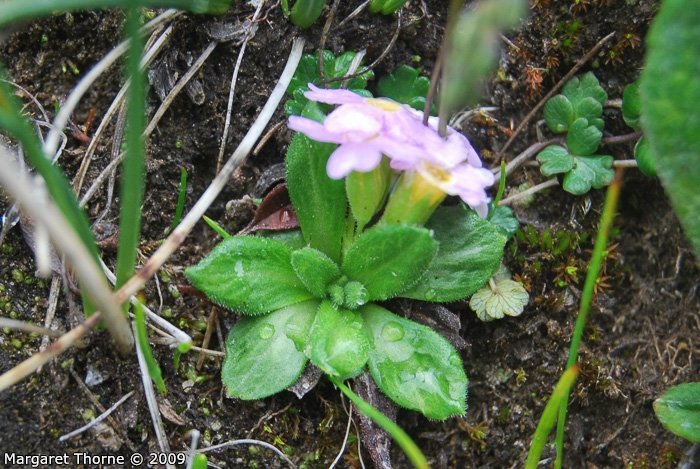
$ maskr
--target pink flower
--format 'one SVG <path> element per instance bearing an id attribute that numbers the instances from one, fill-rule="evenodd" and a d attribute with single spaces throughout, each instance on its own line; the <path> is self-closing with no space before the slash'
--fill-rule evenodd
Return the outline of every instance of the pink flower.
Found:
<path id="1" fill-rule="evenodd" d="M 483 168 L 480 158 L 467 139 L 461 134 L 448 126 L 446 139 L 442 138 L 437 131 L 437 118 L 429 118 L 429 126 L 423 125 L 421 113 L 388 99 L 378 98 L 365 98 L 347 90 L 321 89 L 309 83 L 310 90 L 304 94 L 309 100 L 341 105 L 328 115 L 322 124 L 303 117 L 291 116 L 288 125 L 290 129 L 303 133 L 313 140 L 340 144 L 331 155 L 327 165 L 327 174 L 334 179 L 341 179 L 353 171 L 368 172 L 377 167 L 383 155 L 388 157 L 392 168 L 399 171 L 418 171 L 438 188 L 450 195 L 458 195 L 483 217 L 488 211 L 488 197 L 484 189 L 494 183 L 494 175 L 488 170 Z"/>

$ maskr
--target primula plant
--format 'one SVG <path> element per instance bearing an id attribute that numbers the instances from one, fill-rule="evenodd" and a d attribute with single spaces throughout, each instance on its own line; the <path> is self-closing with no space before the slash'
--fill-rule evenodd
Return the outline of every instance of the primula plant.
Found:
<path id="1" fill-rule="evenodd" d="M 488 220 L 489 198 L 484 190 L 495 182 L 492 172 L 482 167 L 480 158 L 464 136 L 448 126 L 445 139 L 438 134 L 436 117 L 424 125 L 419 112 L 389 99 L 363 97 L 349 90 L 321 89 L 310 83 L 304 95 L 309 101 L 339 106 L 325 116 L 318 106 L 305 106 L 301 116 L 289 117 L 289 128 L 298 132 L 292 140 L 286 158 L 288 192 L 301 229 L 258 236 L 228 236 L 210 255 L 186 272 L 192 282 L 214 302 L 244 315 L 230 331 L 222 374 L 230 398 L 255 399 L 274 394 L 294 384 L 309 362 L 335 379 L 353 378 L 367 368 L 380 389 L 395 402 L 437 420 L 464 414 L 466 407 L 467 381 L 460 356 L 447 339 L 429 327 L 410 320 L 387 309 L 391 304 L 381 302 L 399 297 L 435 302 L 455 301 L 473 295 L 499 268 L 506 236 Z M 466 205 L 438 207 L 448 194 L 459 196 Z"/>

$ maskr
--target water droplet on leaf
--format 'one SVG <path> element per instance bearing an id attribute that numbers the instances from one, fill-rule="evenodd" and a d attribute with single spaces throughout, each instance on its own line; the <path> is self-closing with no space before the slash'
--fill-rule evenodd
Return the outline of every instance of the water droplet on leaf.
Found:
<path id="1" fill-rule="evenodd" d="M 273 325 L 269 324 L 266 323 L 261 326 L 259 330 L 259 337 L 264 340 L 267 339 L 271 338 L 275 333 L 275 329 Z"/>
<path id="2" fill-rule="evenodd" d="M 404 336 L 404 330 L 403 326 L 399 323 L 394 321 L 389 321 L 383 326 L 382 330 L 381 335 L 383 339 L 389 342 L 395 342 L 401 340 Z"/>
<path id="3" fill-rule="evenodd" d="M 235 271 L 238 277 L 243 277 L 244 273 L 243 262 L 240 260 L 238 260 L 235 265 L 234 268 Z"/>
<path id="4" fill-rule="evenodd" d="M 407 371 L 402 371 L 400 374 L 400 379 L 404 382 L 413 381 L 416 377 L 415 373 L 414 373 Z"/>
<path id="5" fill-rule="evenodd" d="M 432 301 L 436 296 L 436 292 L 433 288 L 429 289 L 425 292 L 425 300 L 428 301 Z"/>

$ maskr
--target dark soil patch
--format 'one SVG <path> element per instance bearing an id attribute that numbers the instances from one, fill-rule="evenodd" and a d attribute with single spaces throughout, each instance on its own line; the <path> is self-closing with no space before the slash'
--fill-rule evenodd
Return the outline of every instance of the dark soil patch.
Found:
<path id="1" fill-rule="evenodd" d="M 696 262 L 659 183 L 629 169 L 625 178 L 612 250 L 586 333 L 581 359 L 582 373 L 571 395 L 564 465 L 571 468 L 640 467 L 673 467 L 689 444 L 664 430 L 653 414 L 652 400 L 671 385 L 698 379 L 696 340 L 700 326 Z M 482 324 L 464 303 L 448 305 L 461 316 L 467 348 L 462 354 L 470 383 L 468 416 L 435 423 L 409 411 L 399 411 L 398 422 L 415 439 L 434 467 L 522 467 L 545 401 L 564 369 L 584 274 L 557 285 L 564 265 L 587 265 L 602 206 L 603 191 L 576 198 L 555 187 L 529 206 L 515 209 L 525 231 L 530 225 L 537 237 L 562 230 L 583 240 L 557 256 L 528 241 L 512 240 L 507 250 L 506 264 L 530 288 L 531 302 L 521 317 Z M 0 401 L 0 448 L 6 453 L 115 455 L 157 450 L 136 360 L 115 356 L 106 331 L 95 331 L 84 349 L 75 349 L 3 394 Z M 466 122 L 463 129 L 490 165 L 512 130 L 545 93 L 599 40 L 613 31 L 618 33 L 581 72 L 593 70 L 611 99 L 620 99 L 625 85 L 637 77 L 643 61 L 643 38 L 657 7 L 656 2 L 533 0 L 531 13 L 518 32 L 507 35 L 517 48 L 505 46 L 498 77 L 489 83 L 484 105 L 497 108 Z M 182 451 L 189 442 L 189 429 L 201 430 L 206 446 L 244 437 L 265 440 L 285 450 L 299 467 L 328 467 L 342 445 L 347 419 L 338 393 L 325 381 L 301 400 L 286 392 L 258 402 L 238 402 L 223 398 L 219 359 L 207 358 L 197 370 L 198 353 L 186 354 L 178 371 L 172 367 L 173 350 L 156 344 L 153 351 L 162 367 L 169 394 L 163 405 L 175 411 L 185 423 L 165 422 L 171 448 Z M 199 74 L 206 100 L 198 106 L 183 93 L 177 98 L 149 142 L 147 195 L 143 211 L 142 251 L 146 256 L 169 229 L 175 211 L 181 168 L 189 171 L 186 207 L 191 207 L 215 174 L 219 143 L 225 122 L 229 85 L 239 46 L 220 43 Z M 57 16 L 18 27 L 4 42 L 0 52 L 12 80 L 28 89 L 52 115 L 55 102 L 70 90 L 80 76 L 118 41 L 122 15 L 116 11 Z M 306 36 L 309 53 L 320 45 L 322 23 L 304 32 L 290 25 L 274 7 L 249 44 L 238 81 L 231 130 L 225 154 L 229 156 L 259 112 L 282 69 L 294 35 Z M 210 251 L 219 238 L 202 222 L 159 274 L 162 306 L 156 284 L 150 281 L 145 292 L 150 306 L 172 314 L 172 321 L 200 342 L 212 306 L 175 292 L 175 284 L 187 282 L 182 271 Z M 18 229 L 9 234 L 0 252 L 0 311 L 5 315 L 43 325 L 50 283 L 34 277 L 34 260 Z M 413 2 L 404 14 L 399 41 L 374 70 L 379 77 L 406 63 L 432 69 L 445 24 L 445 1 Z M 226 203 L 249 194 L 262 172 L 281 161 L 292 133 L 279 130 L 257 155 L 249 157 L 207 214 L 230 231 L 237 231 L 251 218 L 251 210 L 227 211 Z M 182 16 L 176 23 L 173 37 L 163 55 L 181 75 L 212 39 L 205 32 L 215 22 L 232 23 L 252 14 L 252 7 L 237 5 L 221 18 Z M 336 53 L 367 48 L 370 63 L 386 48 L 396 27 L 396 17 L 372 16 L 365 12 L 329 34 L 325 47 Z M 63 443 L 56 438 L 85 424 L 88 409 L 100 414 L 74 377 L 88 382 L 91 393 L 107 408 L 132 389 L 137 394 L 119 409 L 102 433 L 89 432 Z M 282 461 L 263 448 L 240 446 L 213 454 L 210 461 L 220 467 L 285 467 Z M 121 74 L 115 65 L 84 99 L 73 120 L 81 124 L 95 108 L 98 122 L 118 90 Z M 0 371 L 6 371 L 39 350 L 41 338 L 5 330 L 0 336 Z M 61 164 L 73 178 L 86 146 L 71 136 Z M 89 184 L 109 161 L 111 131 L 85 177 Z M 617 108 L 605 108 L 606 130 L 610 135 L 629 133 Z M 62 294 L 53 327 L 66 330 L 77 322 Z M 538 139 L 535 121 L 505 154 L 508 160 Z M 524 168 L 509 179 L 509 187 L 544 180 L 536 168 Z M 339 467 L 359 467 L 357 443 L 351 443 Z M 107 191 L 103 187 L 87 209 L 92 218 L 104 209 Z M 617 159 L 631 159 L 632 145 L 605 147 Z M 396 468 L 410 467 L 407 457 L 394 447 L 391 455 Z M 219 310 L 220 327 L 224 335 L 237 318 Z M 341 1 L 335 20 L 344 19 L 357 5 Z M 115 202 L 106 218 L 115 220 L 119 211 Z M 280 108 L 270 125 L 286 119 Z M 113 252 L 105 252 L 105 262 L 114 266 Z M 157 107 L 159 100 L 152 92 L 149 103 Z M 216 334 L 209 348 L 221 347 Z M 2 198 L 0 209 L 5 210 L 10 202 Z"/>

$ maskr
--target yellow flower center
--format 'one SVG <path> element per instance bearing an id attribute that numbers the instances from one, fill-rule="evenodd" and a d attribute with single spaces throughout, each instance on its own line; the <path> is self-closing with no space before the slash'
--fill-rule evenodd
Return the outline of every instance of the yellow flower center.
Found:
<path id="1" fill-rule="evenodd" d="M 402 106 L 395 102 L 387 99 L 373 98 L 367 98 L 366 101 L 369 104 L 381 110 L 391 112 L 395 112 L 400 110 Z"/>

